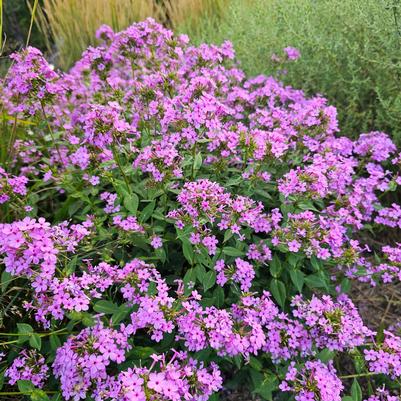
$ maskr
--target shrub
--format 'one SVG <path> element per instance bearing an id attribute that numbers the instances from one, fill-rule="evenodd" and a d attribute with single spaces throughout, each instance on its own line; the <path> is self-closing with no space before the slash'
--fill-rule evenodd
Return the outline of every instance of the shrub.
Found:
<path id="1" fill-rule="evenodd" d="M 345 135 L 355 137 L 356 133 L 377 129 L 390 133 L 398 143 L 401 139 L 401 100 L 399 88 L 399 80 L 401 69 L 400 45 L 401 41 L 401 3 L 397 0 L 292 0 L 285 1 L 275 0 L 232 0 L 222 21 L 203 20 L 190 35 L 199 43 L 206 41 L 214 43 L 229 40 L 233 42 L 241 66 L 248 75 L 253 76 L 261 73 L 269 75 L 276 69 L 270 59 L 272 53 L 277 53 L 287 46 L 294 46 L 300 50 L 302 55 L 300 61 L 288 67 L 286 76 L 282 77 L 284 82 L 303 89 L 309 94 L 322 93 L 333 104 L 338 107 L 340 125 Z"/>
<path id="2" fill-rule="evenodd" d="M 283 85 L 271 77 L 261 76 L 247 80 L 235 65 L 232 45 L 191 47 L 186 36 L 176 36 L 150 19 L 116 34 L 105 25 L 97 33 L 104 43 L 96 48 L 90 47 L 69 73 L 55 72 L 37 49 L 28 48 L 13 56 L 14 62 L 4 82 L 1 96 L 5 125 L 10 125 L 13 157 L 0 172 L 0 199 L 3 222 L 0 226 L 1 288 L 3 322 L 1 371 L 7 386 L 3 394 L 27 394 L 34 400 L 60 399 L 113 400 L 206 400 L 225 386 L 247 387 L 265 399 L 329 401 L 375 399 L 399 392 L 396 381 L 401 377 L 401 339 L 394 328 L 377 334 L 365 325 L 347 292 L 356 279 L 377 285 L 400 280 L 400 245 L 373 240 L 383 231 L 400 227 L 400 206 L 386 204 L 383 195 L 398 188 L 400 156 L 391 140 L 383 132 L 368 132 L 355 141 L 337 136 L 336 109 L 320 97 L 307 98 L 303 92 Z M 286 48 L 286 58 L 289 64 L 298 56 L 295 48 Z"/>

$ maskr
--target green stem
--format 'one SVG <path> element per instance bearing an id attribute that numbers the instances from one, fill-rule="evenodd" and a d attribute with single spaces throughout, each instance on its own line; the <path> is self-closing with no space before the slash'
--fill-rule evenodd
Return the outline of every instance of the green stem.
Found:
<path id="1" fill-rule="evenodd" d="M 17 120 L 17 116 L 16 114 L 14 121 L 12 131 L 9 140 L 8 145 L 9 153 L 9 157 L 6 159 L 11 163 L 14 155 L 14 145 L 16 137 Z"/>
<path id="2" fill-rule="evenodd" d="M 38 334 L 42 337 L 50 336 L 50 335 L 54 334 L 58 334 L 63 332 L 68 333 L 65 328 L 63 328 L 55 331 L 38 333 L 10 333 L 0 332 L 0 336 L 28 336 L 32 334 Z"/>
<path id="3" fill-rule="evenodd" d="M 0 392 L 0 395 L 24 395 L 28 394 L 28 392 Z M 45 393 L 50 394 L 55 394 L 58 392 L 56 391 L 44 391 Z"/>
<path id="4" fill-rule="evenodd" d="M 0 345 L 1 346 L 17 343 L 19 340 L 11 340 L 13 341 L 1 342 Z"/>
<path id="5" fill-rule="evenodd" d="M 55 147 L 57 152 L 60 159 L 60 163 L 62 163 L 62 157 L 57 142 L 56 142 L 54 134 L 49 122 L 44 106 L 42 102 L 41 103 L 41 107 L 44 118 L 45 118 L 48 129 L 53 141 Z"/>
<path id="6" fill-rule="evenodd" d="M 192 156 L 193 160 L 192 165 L 191 177 L 192 181 L 194 179 L 195 167 L 196 148 L 196 143 L 195 143 L 192 149 Z"/>
<path id="7" fill-rule="evenodd" d="M 128 178 L 124 172 L 122 167 L 120 159 L 117 151 L 115 147 L 114 142 L 112 146 L 113 155 L 119 169 L 123 177 L 129 193 L 132 194 L 131 188 L 130 187 Z"/>
<path id="8" fill-rule="evenodd" d="M 349 375 L 339 376 L 340 379 L 350 379 L 354 378 L 367 377 L 377 375 L 379 374 L 375 372 L 366 372 L 368 373 L 355 374 Z"/>

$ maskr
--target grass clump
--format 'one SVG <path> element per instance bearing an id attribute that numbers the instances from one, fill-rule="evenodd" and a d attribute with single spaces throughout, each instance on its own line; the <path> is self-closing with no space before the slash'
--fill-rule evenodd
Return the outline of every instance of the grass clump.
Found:
<path id="1" fill-rule="evenodd" d="M 189 28 L 201 17 L 219 16 L 228 0 L 100 0 L 43 0 L 42 12 L 39 14 L 38 23 L 42 32 L 47 36 L 51 37 L 57 50 L 57 60 L 59 65 L 64 68 L 68 68 L 80 57 L 82 52 L 90 45 L 95 44 L 95 33 L 98 27 L 103 24 L 109 25 L 116 31 L 120 31 L 134 22 L 143 20 L 148 17 L 152 17 L 159 22 L 173 28 L 179 26 Z"/>

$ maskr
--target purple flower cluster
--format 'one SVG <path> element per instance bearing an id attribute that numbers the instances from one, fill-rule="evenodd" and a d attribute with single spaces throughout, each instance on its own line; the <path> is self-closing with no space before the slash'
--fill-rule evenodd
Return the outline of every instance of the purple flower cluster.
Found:
<path id="1" fill-rule="evenodd" d="M 241 291 L 246 292 L 251 288 L 252 282 L 255 276 L 255 272 L 253 266 L 248 262 L 240 258 L 235 258 L 235 266 L 225 266 L 224 260 L 220 260 L 216 262 L 215 268 L 218 273 L 217 279 L 217 283 L 222 286 L 231 278 L 232 281 L 240 284 Z"/>
<path id="2" fill-rule="evenodd" d="M 27 190 L 28 178 L 23 175 L 17 176 L 13 176 L 7 173 L 4 169 L 0 167 L 0 205 L 8 201 L 15 196 L 19 196 L 23 197 L 27 194 Z"/>
<path id="3" fill-rule="evenodd" d="M 293 47 L 286 47 L 285 49 L 284 47 L 284 52 L 285 52 L 289 60 L 295 60 L 299 59 L 301 55 L 299 50 Z"/>
<path id="4" fill-rule="evenodd" d="M 343 386 L 340 379 L 336 376 L 336 372 L 331 362 L 327 365 L 319 361 L 308 361 L 303 368 L 297 368 L 295 362 L 291 362 L 290 366 L 284 380 L 280 385 L 280 389 L 283 391 L 289 391 L 295 393 L 295 401 L 341 401 L 341 393 Z"/>
<path id="5" fill-rule="evenodd" d="M 244 240 L 243 228 L 249 227 L 256 233 L 269 233 L 272 228 L 271 218 L 263 212 L 263 203 L 257 203 L 249 198 L 241 196 L 234 197 L 218 184 L 208 180 L 205 179 L 193 182 L 186 183 L 177 198 L 178 202 L 181 204 L 181 208 L 171 211 L 167 216 L 177 221 L 176 224 L 179 229 L 189 226 L 193 227 L 194 231 L 190 236 L 191 243 L 198 246 L 202 245 L 206 247 L 210 255 L 214 255 L 218 244 L 216 236 L 212 234 L 212 227 L 216 226 L 219 231 L 224 231 L 229 230 L 240 239 Z"/>
<path id="6" fill-rule="evenodd" d="M 28 47 L 21 52 L 10 56 L 14 61 L 6 78 L 6 84 L 4 88 L 3 100 L 7 99 L 6 105 L 12 113 L 24 113 L 32 115 L 40 111 L 47 104 L 53 103 L 55 99 L 62 91 L 62 87 L 59 81 L 59 75 L 53 71 L 53 67 L 48 64 L 39 50 L 32 47 Z"/>
<path id="7" fill-rule="evenodd" d="M 144 233 L 144 229 L 138 222 L 136 216 L 129 216 L 125 219 L 118 215 L 113 217 L 113 225 L 114 225 L 120 228 L 125 231 L 141 233 Z"/>
<path id="8" fill-rule="evenodd" d="M 31 278 L 35 272 L 41 274 L 33 278 L 34 282 L 38 284 L 41 282 L 49 282 L 54 275 L 57 261 L 57 254 L 60 252 L 73 252 L 76 248 L 79 242 L 91 233 L 92 221 L 89 219 L 82 224 L 77 224 L 69 226 L 66 222 L 56 226 L 51 226 L 44 218 L 34 219 L 27 217 L 25 219 L 9 224 L 0 224 L 0 254 L 6 255 L 3 260 L 7 271 L 15 275 L 24 275 Z"/>
<path id="9" fill-rule="evenodd" d="M 157 355 L 155 354 L 151 355 L 153 362 L 149 368 L 144 368 L 134 367 L 122 372 L 118 376 L 118 381 L 109 387 L 112 389 L 107 394 L 112 400 L 131 401 L 146 401 L 150 399 L 157 399 L 169 401 L 188 400 L 201 401 L 205 401 L 215 392 L 222 388 L 222 377 L 217 366 L 214 362 L 208 367 L 192 358 L 189 358 L 185 352 L 178 352 L 172 349 L 173 355 L 168 361 L 165 354 Z"/>
<path id="10" fill-rule="evenodd" d="M 103 327 L 102 323 L 90 328 L 85 329 L 75 336 L 70 336 L 66 342 L 62 346 L 57 349 L 56 356 L 53 365 L 53 372 L 55 376 L 60 379 L 62 394 L 67 400 L 71 398 L 77 399 L 84 398 L 97 388 L 96 387 L 104 385 L 108 379 L 107 369 L 112 363 L 119 364 L 125 360 L 125 353 L 132 347 L 128 342 L 128 336 L 123 327 L 119 330 Z"/>
<path id="11" fill-rule="evenodd" d="M 304 322 L 316 344 L 320 348 L 326 348 L 333 350 L 341 351 L 364 344 L 366 337 L 374 335 L 363 323 L 361 318 L 357 310 L 352 302 L 347 296 L 343 295 L 338 298 L 337 302 L 333 301 L 329 296 L 325 295 L 320 299 L 314 296 L 309 300 L 305 301 L 300 294 L 294 298 L 292 302 L 294 316 Z"/>
<path id="12" fill-rule="evenodd" d="M 6 370 L 5 375 L 11 385 L 15 384 L 19 380 L 29 380 L 36 386 L 39 388 L 43 387 L 49 375 L 49 369 L 45 362 L 45 358 L 35 350 L 29 350 L 23 349 L 17 358 L 15 358 L 11 366 Z"/>
<path id="13" fill-rule="evenodd" d="M 384 331 L 384 341 L 371 349 L 364 350 L 364 357 L 368 364 L 370 371 L 375 373 L 388 375 L 394 379 L 401 377 L 401 338 L 388 331 Z"/>
<path id="14" fill-rule="evenodd" d="M 365 400 L 363 401 L 400 401 L 401 398 L 400 395 L 391 395 L 390 391 L 388 391 L 383 385 L 383 387 L 376 390 L 376 393 Z"/>

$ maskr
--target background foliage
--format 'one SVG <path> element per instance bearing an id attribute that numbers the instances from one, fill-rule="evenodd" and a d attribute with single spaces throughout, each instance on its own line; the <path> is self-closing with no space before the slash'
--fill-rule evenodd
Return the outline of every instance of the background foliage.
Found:
<path id="1" fill-rule="evenodd" d="M 192 31 L 190 36 L 199 42 L 220 42 L 227 39 L 233 42 L 242 67 L 249 75 L 270 74 L 275 70 L 270 59 L 272 53 L 280 51 L 283 47 L 292 46 L 299 48 L 302 55 L 301 59 L 289 67 L 287 75 L 282 77 L 286 83 L 303 89 L 308 93 L 322 93 L 338 108 L 340 124 L 343 133 L 348 136 L 374 129 L 389 132 L 399 143 L 401 139 L 401 95 L 399 90 L 401 66 L 400 13 L 401 3 L 397 0 L 242 0 L 233 0 L 222 21 L 216 24 L 209 19 L 203 19 L 202 24 Z"/>

